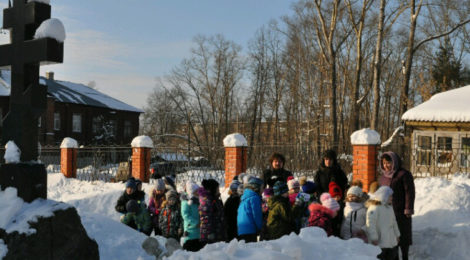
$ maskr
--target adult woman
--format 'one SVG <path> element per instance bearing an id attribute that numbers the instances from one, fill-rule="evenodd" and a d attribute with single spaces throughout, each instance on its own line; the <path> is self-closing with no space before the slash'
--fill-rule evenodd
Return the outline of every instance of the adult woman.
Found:
<path id="1" fill-rule="evenodd" d="M 293 174 L 291 172 L 284 169 L 285 162 L 285 158 L 282 154 L 278 153 L 273 153 L 270 158 L 270 168 L 265 170 L 262 174 L 261 178 L 266 186 L 267 187 L 273 188 L 274 184 L 278 181 L 283 181 L 281 182 L 287 183 L 287 178 Z"/>
<path id="2" fill-rule="evenodd" d="M 411 217 L 414 212 L 415 188 L 412 174 L 401 166 L 400 159 L 396 153 L 389 151 L 384 153 L 383 153 L 380 159 L 382 174 L 379 178 L 379 182 L 380 186 L 389 186 L 393 191 L 393 197 L 392 202 L 395 215 L 401 236 L 400 237 L 399 246 L 402 253 L 402 259 L 407 260 L 409 247 L 412 243 L 412 219 Z"/>
<path id="3" fill-rule="evenodd" d="M 329 192 L 329 186 L 331 182 L 335 182 L 340 188 L 343 195 L 346 189 L 347 183 L 347 178 L 337 161 L 337 156 L 335 151 L 331 150 L 326 150 L 323 155 L 320 164 L 319 168 L 315 176 L 314 181 L 317 185 L 317 193 L 320 194 L 327 192 Z"/>

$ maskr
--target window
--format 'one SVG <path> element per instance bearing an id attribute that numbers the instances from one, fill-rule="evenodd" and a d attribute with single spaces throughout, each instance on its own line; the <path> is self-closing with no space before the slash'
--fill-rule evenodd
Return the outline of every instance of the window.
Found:
<path id="1" fill-rule="evenodd" d="M 102 122 L 101 117 L 93 117 L 92 122 L 92 132 L 93 134 L 97 134 L 102 127 Z"/>
<path id="2" fill-rule="evenodd" d="M 442 167 L 450 167 L 452 162 L 452 137 L 438 137 L 437 140 L 437 166 Z"/>
<path id="3" fill-rule="evenodd" d="M 432 137 L 430 136 L 418 136 L 418 143 L 417 156 L 418 156 L 417 160 L 417 164 L 420 165 L 431 165 L 431 155 L 432 141 Z"/>
<path id="4" fill-rule="evenodd" d="M 461 139 L 461 167 L 470 167 L 470 138 L 466 137 Z"/>
<path id="5" fill-rule="evenodd" d="M 72 132 L 81 133 L 82 131 L 82 119 L 81 114 L 73 114 L 72 123 Z"/>
<path id="6" fill-rule="evenodd" d="M 54 130 L 60 130 L 61 125 L 59 124 L 61 123 L 60 120 L 60 113 L 54 113 Z"/>
<path id="7" fill-rule="evenodd" d="M 109 120 L 109 130 L 112 135 L 112 136 L 116 137 L 117 133 L 117 121 L 115 120 Z"/>
<path id="8" fill-rule="evenodd" d="M 126 120 L 124 123 L 124 137 L 130 137 L 132 134 L 132 125 L 131 121 Z"/>

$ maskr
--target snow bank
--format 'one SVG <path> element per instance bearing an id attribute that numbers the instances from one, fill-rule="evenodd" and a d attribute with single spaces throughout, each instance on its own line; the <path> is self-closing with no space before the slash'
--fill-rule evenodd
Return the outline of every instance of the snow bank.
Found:
<path id="1" fill-rule="evenodd" d="M 38 39 L 41 38 L 51 38 L 55 39 L 60 43 L 64 42 L 66 37 L 65 30 L 64 26 L 60 20 L 55 18 L 50 18 L 52 19 L 48 19 L 41 23 L 41 24 L 38 28 L 35 33 L 34 38 Z"/>
<path id="2" fill-rule="evenodd" d="M 3 240 L 1 238 L 0 240 L 0 259 L 3 259 L 6 255 L 8 251 L 8 249 Z"/>
<path id="3" fill-rule="evenodd" d="M 223 141 L 224 147 L 244 147 L 248 146 L 246 138 L 241 134 L 237 133 L 235 133 L 226 136 Z"/>
<path id="4" fill-rule="evenodd" d="M 60 148 L 78 148 L 78 142 L 74 139 L 69 137 L 65 137 L 62 142 L 60 146 Z"/>
<path id="5" fill-rule="evenodd" d="M 18 163 L 20 162 L 20 158 L 21 152 L 17 145 L 14 142 L 14 141 L 9 140 L 5 146 L 6 152 L 5 150 L 4 160 L 5 158 L 5 163 Z"/>
<path id="6" fill-rule="evenodd" d="M 377 145 L 381 143 L 380 134 L 374 130 L 367 128 L 365 128 L 354 132 L 351 136 L 351 144 L 354 145 Z"/>
<path id="7" fill-rule="evenodd" d="M 131 146 L 134 147 L 142 147 L 153 148 L 153 142 L 150 137 L 143 135 L 142 136 L 138 136 L 133 139 L 131 143 Z"/>
<path id="8" fill-rule="evenodd" d="M 30 2 L 37 2 L 41 3 L 50 4 L 50 0 L 28 0 L 28 4 Z"/>

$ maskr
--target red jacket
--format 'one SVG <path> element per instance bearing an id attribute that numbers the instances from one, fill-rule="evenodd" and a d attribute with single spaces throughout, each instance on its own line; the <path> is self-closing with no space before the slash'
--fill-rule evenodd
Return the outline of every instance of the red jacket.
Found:
<path id="1" fill-rule="evenodd" d="M 333 211 L 325 207 L 320 204 L 315 203 L 311 203 L 309 207 L 310 215 L 308 221 L 308 225 L 311 226 L 315 226 L 323 228 L 326 232 L 328 236 L 329 236 L 333 235 L 333 231 L 332 220 L 334 215 Z"/>

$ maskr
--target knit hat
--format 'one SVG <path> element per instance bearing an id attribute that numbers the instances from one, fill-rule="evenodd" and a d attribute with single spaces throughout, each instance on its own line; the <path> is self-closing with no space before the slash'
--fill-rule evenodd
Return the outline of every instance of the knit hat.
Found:
<path id="1" fill-rule="evenodd" d="M 135 182 L 136 186 L 141 185 L 142 185 L 142 181 L 139 179 L 135 179 Z"/>
<path id="2" fill-rule="evenodd" d="M 289 181 L 295 178 L 292 176 L 288 176 L 287 179 L 287 181 Z"/>
<path id="3" fill-rule="evenodd" d="M 289 190 L 296 188 L 300 188 L 300 184 L 299 184 L 298 180 L 292 179 L 288 181 L 287 184 Z"/>
<path id="4" fill-rule="evenodd" d="M 242 183 L 245 184 L 249 183 L 250 179 L 254 178 L 254 176 L 252 175 L 246 174 L 243 176 Z"/>
<path id="5" fill-rule="evenodd" d="M 358 186 L 353 186 L 349 188 L 347 192 L 347 195 L 353 195 L 359 197 L 361 197 L 363 193 L 362 189 Z"/>
<path id="6" fill-rule="evenodd" d="M 202 181 L 202 185 L 204 188 L 206 190 L 213 194 L 216 194 L 216 192 L 219 187 L 219 183 L 214 179 L 205 179 Z"/>
<path id="7" fill-rule="evenodd" d="M 264 189 L 262 196 L 264 198 L 268 198 L 274 195 L 274 192 L 272 188 L 268 188 Z"/>
<path id="8" fill-rule="evenodd" d="M 167 200 L 178 200 L 178 193 L 176 191 L 172 190 L 171 190 L 165 193 L 165 195 Z"/>
<path id="9" fill-rule="evenodd" d="M 133 188 L 131 189 L 136 190 L 136 184 L 134 179 L 129 179 L 126 183 L 126 188 Z"/>
<path id="10" fill-rule="evenodd" d="M 295 203 L 299 205 L 303 205 L 303 204 L 308 202 L 310 199 L 310 195 L 306 193 L 300 192 L 299 192 L 296 197 L 295 199 Z"/>
<path id="11" fill-rule="evenodd" d="M 275 196 L 281 195 L 288 192 L 288 188 L 286 184 L 285 183 L 281 181 L 277 181 L 274 185 L 273 190 Z"/>
<path id="12" fill-rule="evenodd" d="M 139 206 L 136 200 L 129 200 L 126 204 L 126 208 L 127 212 L 132 213 L 137 213 L 139 209 Z"/>
<path id="13" fill-rule="evenodd" d="M 331 210 L 336 212 L 337 211 L 340 209 L 340 206 L 336 200 L 332 198 L 330 194 L 328 193 L 323 193 L 320 197 L 321 204 L 327 208 L 328 208 Z"/>
<path id="14" fill-rule="evenodd" d="M 189 197 L 193 196 L 194 192 L 196 192 L 199 188 L 199 187 L 196 183 L 189 181 L 188 181 L 185 186 L 187 194 L 188 194 L 188 198 Z"/>
<path id="15" fill-rule="evenodd" d="M 254 191 L 259 191 L 261 188 L 263 184 L 263 181 L 260 179 L 256 177 L 251 177 L 253 178 L 250 178 L 247 185 L 246 184 L 246 188 L 252 189 Z"/>
<path id="16" fill-rule="evenodd" d="M 329 193 L 332 197 L 336 197 L 337 196 L 342 197 L 343 195 L 343 193 L 339 185 L 335 182 L 330 182 L 329 185 Z"/>
<path id="17" fill-rule="evenodd" d="M 316 191 L 316 187 L 317 188 L 315 183 L 310 181 L 307 181 L 301 188 L 304 193 L 312 194 Z"/>
<path id="18" fill-rule="evenodd" d="M 299 182 L 300 186 L 306 185 L 305 184 L 307 181 L 307 177 L 306 176 L 303 176 L 299 177 Z"/>
<path id="19" fill-rule="evenodd" d="M 237 180 L 233 180 L 229 187 L 232 192 L 236 192 L 237 191 L 240 184 L 241 183 Z"/>
<path id="20" fill-rule="evenodd" d="M 155 190 L 162 191 L 166 190 L 165 189 L 165 183 L 163 179 L 156 179 Z"/>
<path id="21" fill-rule="evenodd" d="M 382 186 L 372 195 L 371 199 L 374 200 L 382 202 L 384 204 L 388 202 L 389 197 L 393 195 L 393 191 L 390 187 L 386 186 Z"/>

